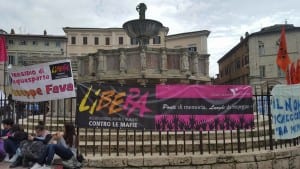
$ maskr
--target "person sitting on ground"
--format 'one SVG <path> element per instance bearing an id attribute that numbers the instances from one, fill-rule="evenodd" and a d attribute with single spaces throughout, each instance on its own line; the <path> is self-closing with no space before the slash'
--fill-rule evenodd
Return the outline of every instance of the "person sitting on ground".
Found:
<path id="1" fill-rule="evenodd" d="M 47 144 L 47 149 L 45 153 L 35 164 L 31 169 L 50 169 L 55 154 L 57 154 L 63 161 L 63 165 L 68 168 L 80 168 L 81 164 L 77 161 L 76 157 L 77 149 L 77 142 L 74 125 L 70 123 L 66 123 L 64 126 L 64 133 L 62 133 L 58 132 L 52 135 L 52 139 L 48 145 Z"/>
<path id="2" fill-rule="evenodd" d="M 0 133 L 0 137 L 7 136 L 11 134 L 11 130 L 13 125 L 14 125 L 14 121 L 11 119 L 6 119 L 2 120 L 2 122 L 3 128 Z"/>
<path id="3" fill-rule="evenodd" d="M 0 150 L 1 162 L 2 160 L 7 161 L 9 161 L 10 158 L 12 158 L 13 154 L 9 155 L 9 154 L 5 152 L 4 144 L 4 140 L 6 137 L 11 135 L 12 133 L 12 127 L 14 123 L 15 122 L 11 119 L 6 119 L 2 120 L 3 129 L 0 132 L 0 137 L 1 145 Z"/>
<path id="4" fill-rule="evenodd" d="M 9 161 L 10 162 L 14 162 L 17 158 L 16 151 L 19 146 L 21 141 L 26 140 L 28 135 L 27 134 L 18 124 L 14 124 L 11 129 L 11 135 L 5 136 L 1 138 L 4 139 L 4 147 L 5 151 L 10 155 L 8 156 L 12 156 Z"/>
<path id="5" fill-rule="evenodd" d="M 24 141 L 20 144 L 20 149 L 19 147 L 16 154 L 17 158 L 13 164 L 9 166 L 11 167 L 9 168 L 14 168 L 19 166 L 23 164 L 24 167 L 27 167 L 31 165 L 27 163 L 34 162 L 44 153 L 43 149 L 45 146 L 45 151 L 46 149 L 46 144 L 50 141 L 52 136 L 50 135 L 48 130 L 46 130 L 45 126 L 43 121 L 40 121 L 38 125 L 35 128 L 35 136 L 29 135 L 28 134 L 28 139 Z M 33 155 L 38 158 L 34 159 L 32 158 L 32 154 Z M 36 143 L 40 142 L 43 144 L 38 144 Z M 39 150 L 39 146 L 44 146 L 40 148 Z M 34 151 L 33 153 L 33 149 L 38 151 Z"/>

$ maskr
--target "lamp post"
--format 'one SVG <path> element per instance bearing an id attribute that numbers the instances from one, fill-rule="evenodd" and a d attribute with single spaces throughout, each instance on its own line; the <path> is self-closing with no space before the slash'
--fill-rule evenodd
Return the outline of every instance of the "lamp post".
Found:
<path id="1" fill-rule="evenodd" d="M 12 64 L 8 64 L 6 67 L 6 61 L 4 64 L 4 78 L 3 82 L 4 80 L 3 88 L 4 86 L 4 90 L 5 96 L 7 94 L 6 90 L 7 80 L 8 70 L 12 68 Z"/>

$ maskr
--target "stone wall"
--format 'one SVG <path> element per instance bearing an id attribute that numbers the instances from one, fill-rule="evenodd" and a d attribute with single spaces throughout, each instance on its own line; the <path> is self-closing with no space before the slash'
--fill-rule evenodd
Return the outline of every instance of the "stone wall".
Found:
<path id="1" fill-rule="evenodd" d="M 88 159 L 86 165 L 87 167 L 108 168 L 121 168 L 125 169 L 138 168 L 149 169 L 147 168 L 162 169 L 300 169 L 300 146 L 293 147 L 279 150 L 269 151 L 260 151 L 236 154 L 204 155 L 193 155 L 161 156 L 145 156 L 139 155 L 132 157 L 131 156 L 127 157 L 122 156 L 118 157 L 114 156 L 106 157 L 93 157 Z"/>

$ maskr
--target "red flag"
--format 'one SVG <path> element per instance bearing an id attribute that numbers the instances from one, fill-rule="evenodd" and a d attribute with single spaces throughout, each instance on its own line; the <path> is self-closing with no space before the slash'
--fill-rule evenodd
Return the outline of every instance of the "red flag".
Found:
<path id="1" fill-rule="evenodd" d="M 4 62 L 7 61 L 7 57 L 6 44 L 5 37 L 0 35 L 0 62 Z"/>
<path id="2" fill-rule="evenodd" d="M 290 66 L 290 75 L 289 75 L 291 80 L 291 84 L 296 84 L 296 71 L 294 61 Z"/>
<path id="3" fill-rule="evenodd" d="M 292 84 L 291 79 L 291 72 L 290 74 L 291 65 L 288 65 L 285 73 L 286 73 L 286 78 L 287 84 Z"/>
<path id="4" fill-rule="evenodd" d="M 297 84 L 300 83 L 300 61 L 298 58 L 296 68 L 296 76 L 295 74 L 296 78 L 295 77 L 296 81 Z"/>
<path id="5" fill-rule="evenodd" d="M 287 52 L 287 47 L 285 33 L 285 28 L 283 25 L 280 38 L 280 43 L 277 56 L 277 61 L 276 59 L 277 64 L 281 69 L 282 71 L 286 72 L 287 70 L 288 65 L 291 63 L 290 59 Z"/>

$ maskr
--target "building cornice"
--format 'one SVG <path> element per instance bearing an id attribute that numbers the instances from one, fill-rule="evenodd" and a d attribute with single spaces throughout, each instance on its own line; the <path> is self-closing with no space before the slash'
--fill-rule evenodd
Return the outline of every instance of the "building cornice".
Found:
<path id="1" fill-rule="evenodd" d="M 207 36 L 208 37 L 210 33 L 210 31 L 206 30 L 201 30 L 203 31 L 188 32 L 176 34 L 171 35 L 167 35 L 166 38 L 167 40 L 176 39 L 191 37 L 203 36 Z"/>
<path id="2" fill-rule="evenodd" d="M 88 31 L 95 32 L 104 32 L 119 31 L 124 31 L 124 32 L 126 31 L 122 28 L 115 27 L 109 28 L 92 28 L 76 27 L 63 27 L 63 31 L 66 33 L 68 33 L 70 31 L 80 31 L 84 32 Z M 161 30 L 164 31 L 168 32 L 169 29 L 166 27 L 162 27 Z"/>
<path id="3" fill-rule="evenodd" d="M 4 36 L 8 38 L 19 38 L 34 39 L 38 39 L 36 38 L 43 39 L 58 39 L 67 40 L 67 37 L 65 36 L 49 35 L 41 35 L 25 34 L 5 34 Z"/>

